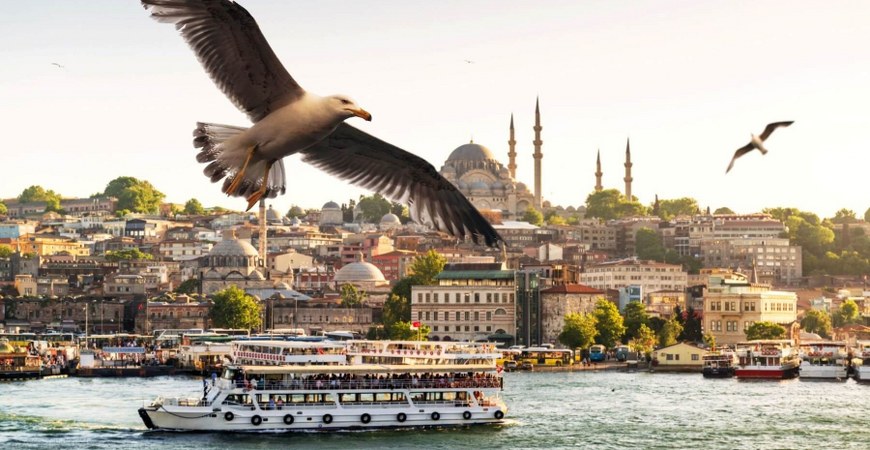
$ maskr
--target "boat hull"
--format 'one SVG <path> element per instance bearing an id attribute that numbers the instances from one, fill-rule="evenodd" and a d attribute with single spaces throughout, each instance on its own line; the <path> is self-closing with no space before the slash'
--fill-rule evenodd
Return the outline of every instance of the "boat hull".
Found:
<path id="1" fill-rule="evenodd" d="M 870 383 L 870 366 L 859 366 L 854 369 L 854 378 L 856 382 L 863 383 Z"/>
<path id="2" fill-rule="evenodd" d="M 807 380 L 830 380 L 845 381 L 848 377 L 848 368 L 845 366 L 821 366 L 802 364 L 800 370 L 800 378 Z"/>
<path id="3" fill-rule="evenodd" d="M 713 368 L 705 367 L 702 371 L 703 377 L 708 378 L 732 378 L 735 374 L 735 369 L 731 367 L 727 368 L 720 367 L 718 368 Z"/>
<path id="4" fill-rule="evenodd" d="M 209 408 L 179 408 L 150 406 L 138 409 L 145 426 L 153 430 L 192 431 L 229 431 L 240 432 L 263 431 L 330 431 L 354 429 L 410 428 L 478 425 L 504 423 L 505 409 L 498 407 L 476 407 L 462 408 L 450 406 L 438 407 L 413 407 L 374 409 L 327 408 L 306 410 L 291 409 L 275 410 L 213 410 Z"/>
<path id="5" fill-rule="evenodd" d="M 747 367 L 740 367 L 735 370 L 735 375 L 737 378 L 750 379 L 791 379 L 799 376 L 799 367 L 780 367 L 776 368 L 764 367 L 755 367 L 749 366 Z"/>

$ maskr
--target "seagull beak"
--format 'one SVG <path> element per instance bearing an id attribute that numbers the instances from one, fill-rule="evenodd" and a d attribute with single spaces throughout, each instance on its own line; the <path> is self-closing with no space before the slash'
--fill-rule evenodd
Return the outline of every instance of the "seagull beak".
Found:
<path id="1" fill-rule="evenodd" d="M 350 109 L 353 115 L 360 117 L 367 121 L 371 121 L 372 119 L 372 115 L 366 111 L 361 108 L 359 109 Z"/>

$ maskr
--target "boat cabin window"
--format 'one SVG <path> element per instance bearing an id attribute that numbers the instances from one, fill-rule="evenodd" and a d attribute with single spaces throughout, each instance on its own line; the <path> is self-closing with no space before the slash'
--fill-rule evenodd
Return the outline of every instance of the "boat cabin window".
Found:
<path id="1" fill-rule="evenodd" d="M 249 395 L 245 394 L 229 394 L 223 402 L 223 404 L 230 405 L 251 405 L 251 399 Z"/>

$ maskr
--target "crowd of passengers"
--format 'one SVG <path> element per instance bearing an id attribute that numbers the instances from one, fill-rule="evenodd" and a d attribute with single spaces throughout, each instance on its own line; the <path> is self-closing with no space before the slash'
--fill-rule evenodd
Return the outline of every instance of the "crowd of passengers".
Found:
<path id="1" fill-rule="evenodd" d="M 501 378 L 495 375 L 486 373 L 473 373 L 439 374 L 425 373 L 420 375 L 414 374 L 371 375 L 345 374 L 321 374 L 296 377 L 288 380 L 284 379 L 269 379 L 265 377 L 259 378 L 255 375 L 248 377 L 240 371 L 234 380 L 237 387 L 241 387 L 250 390 L 281 389 L 299 390 L 304 389 L 387 389 L 422 388 L 501 387 Z"/>

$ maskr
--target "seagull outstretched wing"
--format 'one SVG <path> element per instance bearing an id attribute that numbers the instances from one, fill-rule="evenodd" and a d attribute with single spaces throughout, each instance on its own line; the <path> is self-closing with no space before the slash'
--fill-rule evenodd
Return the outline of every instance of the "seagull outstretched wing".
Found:
<path id="1" fill-rule="evenodd" d="M 759 136 L 762 141 L 766 140 L 772 133 L 776 128 L 781 127 L 786 127 L 792 124 L 794 121 L 786 121 L 780 122 L 771 123 L 766 126 L 764 130 Z"/>
<path id="2" fill-rule="evenodd" d="M 441 176 L 431 164 L 419 157 L 342 122 L 335 132 L 319 143 L 301 152 L 304 161 L 351 183 L 377 192 L 394 201 L 408 204 L 412 219 L 460 238 L 469 237 L 476 243 L 480 241 L 494 248 L 502 239 L 492 226 L 455 186 Z"/>
<path id="3" fill-rule="evenodd" d="M 750 143 L 738 149 L 734 154 L 726 170 L 726 174 L 732 169 L 735 162 L 738 158 L 751 151 L 755 149 L 754 145 Z"/>
<path id="4" fill-rule="evenodd" d="M 206 0 L 195 2 L 180 0 L 142 0 L 143 5 L 157 21 L 174 24 L 214 82 L 234 104 L 255 123 L 273 111 L 301 96 L 305 92 L 294 80 L 281 63 L 262 34 L 253 17 L 239 4 L 225 0 Z"/>

